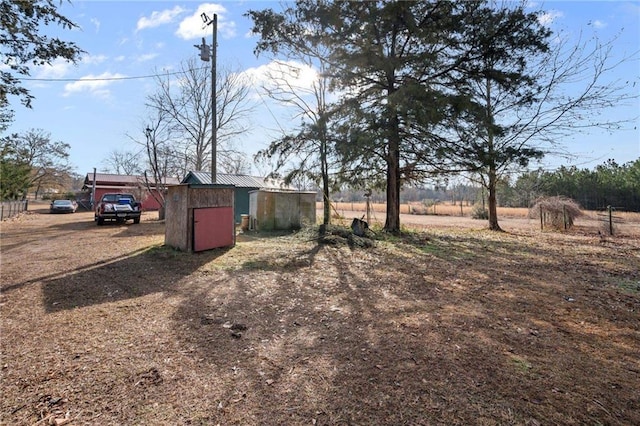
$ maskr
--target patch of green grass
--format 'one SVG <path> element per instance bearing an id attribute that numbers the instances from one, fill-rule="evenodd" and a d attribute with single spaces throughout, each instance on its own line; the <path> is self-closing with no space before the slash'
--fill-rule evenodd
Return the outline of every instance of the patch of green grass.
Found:
<path id="1" fill-rule="evenodd" d="M 175 248 L 162 244 L 157 244 L 159 245 L 154 245 L 150 247 L 145 252 L 150 255 L 158 255 L 166 257 L 167 255 L 171 255 L 173 257 L 183 253 Z"/>
<path id="2" fill-rule="evenodd" d="M 517 369 L 518 370 L 523 373 L 529 373 L 533 367 L 531 363 L 529 363 L 526 359 L 520 358 L 522 357 L 512 356 L 511 360 Z"/>
<path id="3" fill-rule="evenodd" d="M 419 250 L 424 253 L 432 255 L 437 257 L 442 258 L 446 257 L 449 253 L 449 251 L 445 249 L 441 246 L 436 244 L 426 244 L 423 246 L 419 247 Z"/>
<path id="4" fill-rule="evenodd" d="M 616 282 L 617 287 L 618 287 L 622 290 L 629 293 L 636 294 L 640 293 L 640 281 L 638 281 L 630 279 L 621 279 Z"/>
<path id="5" fill-rule="evenodd" d="M 256 260 L 248 260 L 242 263 L 242 269 L 257 270 L 262 270 L 273 269 L 276 265 L 272 262 L 267 261 L 265 260 L 260 259 Z"/>

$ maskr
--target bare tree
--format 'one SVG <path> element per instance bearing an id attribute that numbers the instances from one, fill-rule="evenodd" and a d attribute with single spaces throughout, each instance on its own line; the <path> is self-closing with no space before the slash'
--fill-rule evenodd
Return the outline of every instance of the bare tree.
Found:
<path id="1" fill-rule="evenodd" d="M 613 50 L 615 39 L 602 44 L 597 38 L 572 40 L 561 34 L 555 34 L 539 22 L 539 13 L 526 13 L 528 3 L 506 3 L 501 6 L 484 5 L 468 16 L 469 21 L 464 26 L 467 32 L 463 38 L 477 55 L 460 67 L 457 90 L 469 97 L 465 104 L 452 115 L 454 120 L 450 128 L 459 135 L 443 151 L 451 162 L 450 168 L 470 172 L 487 191 L 489 229 L 500 231 L 497 214 L 497 191 L 499 184 L 512 172 L 520 170 L 532 160 L 538 160 L 548 153 L 563 154 L 562 141 L 568 137 L 593 128 L 617 130 L 633 117 L 617 117 L 613 119 L 602 113 L 611 107 L 638 98 L 638 92 L 631 87 L 637 82 L 614 80 L 611 71 L 634 56 L 614 59 Z"/>
<path id="2" fill-rule="evenodd" d="M 148 191 L 160 206 L 158 217 L 162 221 L 165 217 L 165 195 L 167 191 L 167 184 L 166 180 L 169 170 L 169 157 L 167 152 L 167 146 L 162 143 L 158 138 L 162 133 L 162 124 L 161 122 L 145 129 L 146 143 L 146 152 L 151 173 L 151 177 L 146 169 L 144 173 L 144 183 Z"/>
<path id="3" fill-rule="evenodd" d="M 136 175 L 141 173 L 144 160 L 142 160 L 139 152 L 112 150 L 106 158 L 102 160 L 103 167 L 103 171 L 117 174 L 132 175 Z"/>
<path id="4" fill-rule="evenodd" d="M 335 157 L 335 133 L 332 128 L 335 123 L 328 98 L 330 92 L 329 87 L 330 49 L 326 44 L 317 42 L 323 36 L 325 29 L 316 19 L 300 20 L 301 15 L 296 7 L 287 7 L 282 14 L 276 14 L 270 9 L 259 11 L 250 11 L 246 14 L 254 21 L 253 32 L 261 35 L 255 50 L 256 54 L 268 53 L 275 57 L 288 58 L 288 62 L 276 61 L 278 69 L 268 77 L 268 83 L 263 86 L 269 97 L 286 106 L 293 108 L 295 119 L 300 119 L 301 123 L 296 129 L 272 142 L 268 148 L 259 152 L 255 157 L 270 160 L 276 156 L 275 172 L 285 168 L 290 168 L 284 177 L 286 182 L 311 180 L 322 188 L 323 200 L 323 225 L 330 224 L 330 189 L 333 183 L 330 173 Z M 310 80 L 301 85 L 300 81 L 307 80 L 311 76 Z M 299 74 L 307 74 L 305 78 Z"/>
<path id="5" fill-rule="evenodd" d="M 329 225 L 331 216 L 330 212 L 331 162 L 334 150 L 331 136 L 329 103 L 326 101 L 329 94 L 326 72 L 327 63 L 322 59 L 327 54 L 317 51 L 312 54 L 301 53 L 296 56 L 298 62 L 276 62 L 278 69 L 268 74 L 268 82 L 262 87 L 270 98 L 293 109 L 295 119 L 300 119 L 301 123 L 293 133 L 286 134 L 271 143 L 269 147 L 257 153 L 257 158 L 270 159 L 277 157 L 273 173 L 286 168 L 285 182 L 304 182 L 310 180 L 322 187 L 323 201 L 323 225 Z M 315 77 L 308 86 L 299 83 L 301 73 L 313 72 Z"/>
<path id="6" fill-rule="evenodd" d="M 140 147 L 143 158 L 140 162 L 140 166 L 138 174 L 142 174 L 141 184 L 160 206 L 159 213 L 159 220 L 164 219 L 165 208 L 165 195 L 167 191 L 167 178 L 175 178 L 180 180 L 187 174 L 187 155 L 181 150 L 182 146 L 173 138 L 171 123 L 166 112 L 161 110 L 155 110 L 155 115 L 146 118 L 141 125 L 141 132 L 134 136 L 128 135 L 131 141 Z"/>
<path id="7" fill-rule="evenodd" d="M 156 75 L 157 91 L 148 97 L 146 106 L 166 124 L 165 134 L 174 141 L 173 151 L 175 156 L 184 156 L 187 169 L 206 171 L 210 169 L 210 162 L 212 143 L 211 75 L 210 68 L 202 66 L 193 58 L 182 62 L 180 78 L 160 74 Z M 238 153 L 233 147 L 233 139 L 247 130 L 245 120 L 251 111 L 248 94 L 248 87 L 240 74 L 229 69 L 221 68 L 216 78 L 217 92 L 216 104 L 217 118 L 216 128 L 217 136 L 217 150 L 220 163 L 233 162 Z"/>
<path id="8" fill-rule="evenodd" d="M 235 155 L 221 165 L 221 170 L 226 173 L 233 174 L 249 174 L 251 171 L 251 165 L 247 158 L 243 154 Z"/>

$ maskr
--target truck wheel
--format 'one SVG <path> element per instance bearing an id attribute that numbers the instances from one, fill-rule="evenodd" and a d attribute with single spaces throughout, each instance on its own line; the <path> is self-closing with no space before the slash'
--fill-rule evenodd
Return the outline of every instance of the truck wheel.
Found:
<path id="1" fill-rule="evenodd" d="M 136 218 L 134 218 L 133 221 L 134 224 L 139 224 L 140 222 L 140 218 L 138 217 Z"/>

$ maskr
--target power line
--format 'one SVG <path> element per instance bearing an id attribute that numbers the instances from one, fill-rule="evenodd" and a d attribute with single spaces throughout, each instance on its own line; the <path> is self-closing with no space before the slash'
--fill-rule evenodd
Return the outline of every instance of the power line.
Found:
<path id="1" fill-rule="evenodd" d="M 191 71 L 200 70 L 207 68 L 205 67 L 189 70 L 185 70 L 168 73 L 138 76 L 111 77 L 97 78 L 29 78 L 20 78 L 20 80 L 29 81 L 56 82 L 75 82 L 98 81 L 107 81 L 128 80 L 143 79 L 154 78 L 160 76 L 168 76 L 180 74 L 184 74 Z"/>

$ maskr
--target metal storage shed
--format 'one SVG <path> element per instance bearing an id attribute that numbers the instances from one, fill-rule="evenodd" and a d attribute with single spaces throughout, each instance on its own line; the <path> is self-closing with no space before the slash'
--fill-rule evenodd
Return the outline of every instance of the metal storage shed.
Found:
<path id="1" fill-rule="evenodd" d="M 264 231 L 269 230 L 279 230 L 298 229 L 306 225 L 315 225 L 316 221 L 316 192 L 290 191 L 264 190 L 250 191 L 250 229 L 260 230 Z"/>
<path id="2" fill-rule="evenodd" d="M 241 215 L 249 215 L 249 192 L 262 189 L 273 189 L 289 191 L 295 191 L 294 187 L 275 180 L 266 178 L 239 174 L 226 174 L 216 173 L 216 185 L 231 185 L 235 187 L 235 215 L 234 219 L 236 223 L 241 223 Z M 191 171 L 187 175 L 182 181 L 183 184 L 211 184 L 211 172 Z"/>

